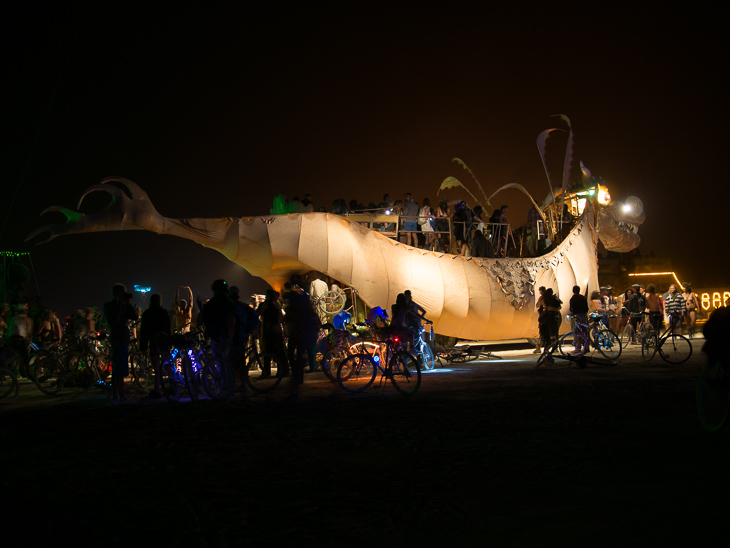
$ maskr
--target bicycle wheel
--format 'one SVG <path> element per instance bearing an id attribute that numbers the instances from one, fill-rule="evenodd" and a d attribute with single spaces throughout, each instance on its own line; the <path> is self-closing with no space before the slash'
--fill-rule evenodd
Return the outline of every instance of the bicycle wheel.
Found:
<path id="1" fill-rule="evenodd" d="M 146 354 L 141 352 L 134 352 L 129 356 L 130 372 L 134 383 L 141 388 L 147 388 L 145 387 L 153 382 L 153 371 Z"/>
<path id="2" fill-rule="evenodd" d="M 55 395 L 59 393 L 63 387 L 66 373 L 65 369 L 60 361 L 50 354 L 38 354 L 34 360 L 33 379 L 36 386 L 42 393 L 49 395 Z"/>
<path id="3" fill-rule="evenodd" d="M 411 395 L 415 393 L 420 386 L 421 380 L 421 370 L 418 361 L 410 354 L 406 352 L 398 352 L 391 360 L 390 364 L 391 372 L 391 382 L 398 392 L 404 395 Z"/>
<path id="4" fill-rule="evenodd" d="M 344 390 L 354 393 L 361 392 L 370 386 L 374 381 L 376 374 L 376 367 L 370 355 L 366 353 L 360 353 L 351 355 L 344 359 L 339 366 L 337 373 L 337 382 Z"/>
<path id="5" fill-rule="evenodd" d="M 622 346 L 619 338 L 613 331 L 606 329 L 598 331 L 596 338 L 596 342 L 599 352 L 605 357 L 610 360 L 615 360 L 619 358 L 622 352 Z"/>
<path id="6" fill-rule="evenodd" d="M 248 373 L 246 380 L 248 386 L 253 390 L 259 393 L 265 393 L 275 388 L 281 382 L 284 372 L 284 359 L 273 353 L 265 352 L 253 355 L 247 363 Z"/>
<path id="7" fill-rule="evenodd" d="M 643 341 L 641 350 L 642 354 L 642 359 L 646 362 L 651 361 L 656 353 L 657 340 L 655 335 L 652 332 L 645 337 Z"/>
<path id="8" fill-rule="evenodd" d="M 164 362 L 161 367 L 161 381 L 162 391 L 167 400 L 172 403 L 179 401 L 180 395 L 184 386 L 184 382 L 181 373 L 174 364 L 174 362 Z"/>
<path id="9" fill-rule="evenodd" d="M 346 296 L 344 292 L 334 291 L 327 291 L 319 297 L 318 304 L 321 311 L 329 315 L 335 315 L 344 309 L 346 302 Z"/>
<path id="10" fill-rule="evenodd" d="M 690 340 L 683 336 L 674 334 L 664 339 L 658 349 L 661 356 L 668 363 L 677 365 L 685 362 L 692 356 L 692 346 Z"/>
<path id="11" fill-rule="evenodd" d="M 623 330 L 621 334 L 620 340 L 623 347 L 627 347 L 635 338 L 635 331 L 631 323 L 627 323 Z"/>
<path id="12" fill-rule="evenodd" d="M 211 399 L 220 400 L 225 400 L 229 399 L 233 396 L 235 388 L 235 375 L 232 367 L 227 360 L 220 358 L 213 357 L 208 359 L 203 367 L 202 376 L 202 383 L 204 391 Z"/>
<path id="13" fill-rule="evenodd" d="M 423 371 L 429 371 L 433 370 L 435 366 L 435 362 L 433 353 L 429 345 L 424 341 L 420 345 L 418 358 L 419 364 Z"/>
<path id="14" fill-rule="evenodd" d="M 339 369 L 340 363 L 349 355 L 342 347 L 336 347 L 327 351 L 321 359 L 320 364 L 322 370 L 329 380 L 336 384 L 337 382 L 337 370 Z"/>
<path id="15" fill-rule="evenodd" d="M 17 397 L 19 390 L 19 384 L 17 378 L 12 373 L 12 372 L 4 368 L 0 368 L 0 400 L 2 400 L 6 403 L 13 400 Z"/>
<path id="16" fill-rule="evenodd" d="M 730 411 L 730 376 L 718 358 L 710 358 L 700 373 L 696 391 L 696 396 L 698 415 L 703 428 L 712 432 L 722 430 L 726 425 L 727 418 Z"/>
<path id="17" fill-rule="evenodd" d="M 558 341 L 557 346 L 560 355 L 567 357 L 582 351 L 583 343 L 583 339 L 573 331 L 570 331 L 561 336 Z"/>

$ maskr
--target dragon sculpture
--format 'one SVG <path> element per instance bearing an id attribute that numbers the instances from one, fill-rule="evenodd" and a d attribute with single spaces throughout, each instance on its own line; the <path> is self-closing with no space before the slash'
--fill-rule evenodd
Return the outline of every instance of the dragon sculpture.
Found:
<path id="1" fill-rule="evenodd" d="M 392 303 L 400 292 L 410 288 L 415 300 L 425 308 L 436 332 L 448 336 L 474 340 L 500 340 L 532 337 L 536 334 L 537 317 L 534 294 L 536 286 L 553 287 L 566 305 L 574 284 L 596 290 L 598 283 L 594 211 L 590 201 L 569 235 L 546 255 L 534 258 L 478 259 L 427 251 L 402 244 L 344 217 L 327 213 L 309 213 L 256 217 L 228 217 L 204 219 L 170 219 L 158 213 L 145 191 L 133 182 L 122 178 L 108 178 L 86 190 L 80 199 L 77 208 L 90 193 L 101 191 L 111 194 L 111 203 L 98 213 L 86 214 L 56 206 L 49 207 L 42 214 L 55 211 L 65 214 L 66 223 L 45 225 L 32 232 L 25 241 L 48 232 L 48 237 L 37 243 L 45 243 L 60 235 L 117 230 L 144 230 L 181 237 L 218 251 L 253 275 L 260 277 L 277 289 L 293 275 L 318 271 L 356 289 L 370 307 Z M 625 250 L 637 239 L 636 228 L 639 224 L 608 212 L 598 214 L 600 232 Z"/>

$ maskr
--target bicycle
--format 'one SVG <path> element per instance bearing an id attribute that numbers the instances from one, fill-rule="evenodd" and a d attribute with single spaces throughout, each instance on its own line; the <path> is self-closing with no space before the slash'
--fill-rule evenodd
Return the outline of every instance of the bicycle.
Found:
<path id="1" fill-rule="evenodd" d="M 85 339 L 79 338 L 63 346 L 50 347 L 46 350 L 38 350 L 34 356 L 32 373 L 31 377 L 37 388 L 44 394 L 53 396 L 58 394 L 65 387 L 80 387 L 86 389 L 95 386 L 108 390 L 111 388 L 111 360 L 107 353 L 98 354 L 94 352 L 95 348 L 99 347 L 95 339 Z"/>
<path id="2" fill-rule="evenodd" d="M 366 348 L 365 345 L 374 344 L 367 341 L 359 341 L 356 335 L 346 330 L 328 329 L 323 328 L 320 332 L 315 350 L 316 356 L 316 360 L 326 377 L 335 384 L 337 384 L 336 374 L 342 360 L 349 355 L 361 352 Z"/>
<path id="3" fill-rule="evenodd" d="M 146 352 L 142 352 L 139 348 L 139 342 L 137 338 L 130 340 L 129 367 L 130 375 L 134 384 L 143 389 L 153 382 L 154 372 L 151 362 Z"/>
<path id="4" fill-rule="evenodd" d="M 161 370 L 162 375 L 161 384 L 163 393 L 170 403 L 179 401 L 183 391 L 186 391 L 191 401 L 199 401 L 201 389 L 211 399 L 222 400 L 229 399 L 233 394 L 235 387 L 235 381 L 232 368 L 226 359 L 213 356 L 203 345 L 200 332 L 192 332 L 183 334 L 172 335 L 172 347 L 162 361 Z"/>
<path id="5" fill-rule="evenodd" d="M 607 359 L 613 361 L 617 360 L 623 351 L 621 341 L 617 335 L 606 327 L 601 321 L 601 315 L 593 313 L 588 316 L 588 323 L 581 323 L 576 321 L 574 329 L 560 337 L 557 341 L 556 347 L 563 357 L 573 357 L 586 355 L 591 348 L 596 349 Z M 565 321 L 570 321 L 572 316 L 568 315 Z"/>
<path id="6" fill-rule="evenodd" d="M 414 345 L 412 350 L 415 350 L 417 359 L 423 371 L 432 371 L 435 366 L 434 354 L 429 344 L 425 339 L 426 331 L 423 326 L 419 326 L 415 339 Z M 433 340 L 433 329 L 431 326 L 430 335 L 430 339 Z M 432 322 L 428 321 L 426 323 L 432 326 Z"/>
<path id="7" fill-rule="evenodd" d="M 635 342 L 637 344 L 641 345 L 646 337 L 653 332 L 653 328 L 650 322 L 648 321 L 646 312 L 629 312 L 630 320 L 623 329 L 621 335 L 621 342 L 623 347 L 627 347 L 631 343 Z M 638 329 L 634 328 L 630 321 L 639 318 Z"/>
<path id="8" fill-rule="evenodd" d="M 389 336 L 384 339 L 385 347 L 385 353 L 379 352 L 374 355 L 363 353 L 354 354 L 345 358 L 340 365 L 337 372 L 337 382 L 345 390 L 352 393 L 362 392 L 374 383 L 377 372 L 381 372 L 381 386 L 384 379 L 390 379 L 397 391 L 404 395 L 412 395 L 419 389 L 421 380 L 421 368 L 416 359 L 409 353 L 398 349 L 399 343 L 397 337 Z"/>
<path id="9" fill-rule="evenodd" d="M 663 360 L 670 364 L 677 365 L 684 363 L 692 356 L 692 345 L 690 341 L 682 335 L 675 333 L 675 322 L 671 314 L 669 317 L 669 326 L 661 336 L 655 331 L 643 341 L 641 350 L 643 358 L 645 362 L 650 362 L 658 351 Z"/>

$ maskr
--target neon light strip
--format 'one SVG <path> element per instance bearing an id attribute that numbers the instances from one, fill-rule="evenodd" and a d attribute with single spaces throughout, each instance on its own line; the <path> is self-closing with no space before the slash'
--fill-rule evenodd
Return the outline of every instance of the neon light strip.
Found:
<path id="1" fill-rule="evenodd" d="M 684 291 L 684 287 L 677 277 L 674 271 L 669 272 L 665 272 L 645 273 L 630 273 L 629 276 L 652 276 L 669 275 L 673 276 L 675 281 L 680 288 L 680 289 Z"/>

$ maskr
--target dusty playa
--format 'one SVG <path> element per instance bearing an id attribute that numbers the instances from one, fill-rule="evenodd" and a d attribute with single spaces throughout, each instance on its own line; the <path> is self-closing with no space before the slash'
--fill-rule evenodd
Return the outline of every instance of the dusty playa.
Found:
<path id="1" fill-rule="evenodd" d="M 274 546 L 289 542 L 306 546 L 439 545 L 601 545 L 692 542 L 725 534 L 730 443 L 727 434 L 712 435 L 702 432 L 695 412 L 694 387 L 704 359 L 695 340 L 693 357 L 681 366 L 667 366 L 658 356 L 647 366 L 635 346 L 627 349 L 617 367 L 590 365 L 584 370 L 557 365 L 534 369 L 534 355 L 523 352 L 496 352 L 504 358 L 455 365 L 424 374 L 420 391 L 410 399 L 399 395 L 389 384 L 358 395 L 347 395 L 318 373 L 306 375 L 300 403 L 284 404 L 285 386 L 272 395 L 243 397 L 231 402 L 167 403 L 140 399 L 137 403 L 113 408 L 100 392 L 48 399 L 25 383 L 16 402 L 0 406 L 2 429 L 2 517 L 6 531 L 15 530 L 28 544 L 68 539 L 79 545 L 126 546 L 163 542 L 171 546 Z"/>

